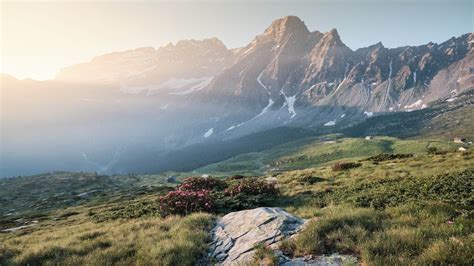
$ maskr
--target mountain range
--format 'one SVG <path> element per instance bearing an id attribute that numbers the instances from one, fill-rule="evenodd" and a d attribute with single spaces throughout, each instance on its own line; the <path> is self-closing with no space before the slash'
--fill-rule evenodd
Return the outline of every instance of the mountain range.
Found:
<path id="1" fill-rule="evenodd" d="M 4 153 L 1 169 L 9 174 L 23 173 L 17 169 L 18 162 L 26 158 L 21 152 L 23 145 L 32 145 L 44 153 L 52 152 L 48 160 L 60 154 L 74 152 L 66 162 L 32 170 L 36 172 L 57 167 L 69 170 L 92 170 L 109 173 L 114 172 L 171 170 L 162 164 L 173 152 L 200 147 L 204 155 L 209 147 L 238 142 L 243 138 L 283 127 L 301 130 L 333 132 L 350 129 L 372 117 L 389 116 L 433 108 L 442 103 L 456 103 L 459 98 L 463 98 L 463 107 L 472 108 L 472 102 L 463 96 L 474 87 L 474 36 L 471 32 L 438 44 L 432 42 L 423 45 L 387 48 L 380 42 L 368 47 L 352 50 L 344 44 L 335 28 L 327 32 L 310 31 L 298 17 L 288 16 L 274 21 L 263 33 L 257 36 L 245 47 L 230 50 L 217 38 L 198 40 L 184 40 L 158 48 L 141 48 L 98 56 L 88 62 L 63 68 L 55 79 L 48 81 L 18 80 L 9 76 L 2 76 L 3 107 L 1 117 L 4 122 Z M 81 161 L 70 169 L 68 162 Z M 16 151 L 14 156 L 7 155 L 9 151 Z M 223 152 L 227 156 L 234 154 Z"/>

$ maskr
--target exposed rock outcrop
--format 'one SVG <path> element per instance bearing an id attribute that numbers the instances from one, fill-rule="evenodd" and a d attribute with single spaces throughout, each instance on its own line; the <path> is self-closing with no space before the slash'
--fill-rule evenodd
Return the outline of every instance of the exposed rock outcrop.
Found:
<path id="1" fill-rule="evenodd" d="M 309 266 L 331 266 L 354 265 L 358 265 L 358 261 L 356 257 L 351 255 L 341 255 L 336 253 L 331 255 L 313 256 L 308 256 L 299 258 L 289 259 L 281 263 L 282 266 L 304 266 L 302 265 Z"/>
<path id="2" fill-rule="evenodd" d="M 263 242 L 268 245 L 273 244 L 283 239 L 292 235 L 301 230 L 306 221 L 293 216 L 279 208 L 272 208 L 262 207 L 260 208 L 229 213 L 218 220 L 215 226 L 211 232 L 213 240 L 211 243 L 211 251 L 210 256 L 223 265 L 231 265 L 237 263 L 245 263 L 252 259 L 255 245 Z"/>

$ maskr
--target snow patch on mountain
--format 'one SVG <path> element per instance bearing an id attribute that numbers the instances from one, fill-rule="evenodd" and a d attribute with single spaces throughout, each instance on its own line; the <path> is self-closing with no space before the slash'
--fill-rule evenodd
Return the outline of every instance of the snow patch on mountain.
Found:
<path id="1" fill-rule="evenodd" d="M 226 130 L 229 131 L 230 131 L 243 125 L 249 122 L 254 120 L 263 115 L 267 112 L 274 103 L 274 101 L 270 98 L 268 103 L 267 106 L 264 107 L 261 112 L 254 117 L 246 121 L 236 125 L 233 125 Z"/>
<path id="2" fill-rule="evenodd" d="M 227 127 L 227 131 L 230 131 L 234 129 L 240 125 L 233 125 L 231 126 L 228 128 Z"/>
<path id="3" fill-rule="evenodd" d="M 270 90 L 265 86 L 261 80 L 262 76 L 263 76 L 264 70 L 258 75 L 257 79 L 256 79 L 259 84 L 266 90 L 269 95 L 270 95 Z"/>
<path id="4" fill-rule="evenodd" d="M 279 110 L 280 110 L 286 107 L 288 103 L 286 101 L 284 102 L 283 103 Z"/>
<path id="5" fill-rule="evenodd" d="M 373 112 L 364 111 L 364 114 L 368 117 L 369 117 L 373 116 Z"/>
<path id="6" fill-rule="evenodd" d="M 450 98 L 445 101 L 447 102 L 452 102 L 456 100 L 458 98 L 456 97 L 452 97 L 454 98 Z"/>
<path id="7" fill-rule="evenodd" d="M 415 102 L 409 105 L 404 106 L 405 109 L 413 109 L 421 107 L 422 105 L 423 104 L 421 99 L 420 99 Z"/>
<path id="8" fill-rule="evenodd" d="M 336 124 L 336 120 L 331 120 L 333 121 L 330 121 L 324 124 L 324 126 L 334 126 Z"/>
<path id="9" fill-rule="evenodd" d="M 334 94 L 340 89 L 346 80 L 347 79 L 343 79 L 341 82 L 340 84 L 339 82 L 339 84 L 334 92 Z"/>
<path id="10" fill-rule="evenodd" d="M 206 138 L 210 137 L 213 133 L 214 129 L 213 131 L 213 128 L 211 128 L 206 132 L 205 132 L 204 136 L 203 134 L 204 138 Z"/>
<path id="11" fill-rule="evenodd" d="M 274 101 L 270 98 L 268 103 L 258 115 L 251 119 L 254 119 L 259 117 L 266 113 L 270 107 L 274 104 Z"/>
<path id="12" fill-rule="evenodd" d="M 294 104 L 296 100 L 296 94 L 292 96 L 286 96 L 286 95 L 283 90 L 280 90 L 280 94 L 284 95 L 285 101 L 288 107 L 288 111 L 290 115 L 290 119 L 294 118 L 296 115 L 295 109 L 294 108 Z"/>

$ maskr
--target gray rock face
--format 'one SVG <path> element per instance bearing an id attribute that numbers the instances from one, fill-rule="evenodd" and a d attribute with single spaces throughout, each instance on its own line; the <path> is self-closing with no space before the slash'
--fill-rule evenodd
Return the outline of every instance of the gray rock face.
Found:
<path id="1" fill-rule="evenodd" d="M 268 245 L 274 244 L 284 238 L 292 235 L 301 230 L 305 222 L 305 220 L 293 216 L 279 208 L 272 208 L 263 207 L 255 209 L 239 211 L 228 214 L 219 219 L 211 232 L 213 240 L 211 243 L 211 251 L 210 256 L 223 265 L 230 265 L 238 263 L 245 263 L 252 259 L 255 244 L 263 242 Z"/>

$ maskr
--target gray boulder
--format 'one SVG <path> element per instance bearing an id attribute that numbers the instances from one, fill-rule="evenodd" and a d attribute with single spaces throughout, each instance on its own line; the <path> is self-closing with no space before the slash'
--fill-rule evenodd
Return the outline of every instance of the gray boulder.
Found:
<path id="1" fill-rule="evenodd" d="M 272 208 L 262 207 L 260 208 L 229 213 L 218 220 L 211 232 L 212 236 L 212 241 L 210 245 L 211 251 L 210 256 L 223 265 L 245 264 L 251 260 L 254 254 L 254 246 L 259 243 L 263 242 L 268 245 L 272 245 L 283 239 L 300 231 L 305 223 L 305 220 L 293 216 L 279 208 Z"/>

